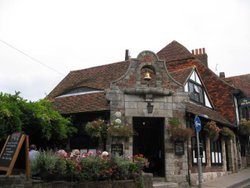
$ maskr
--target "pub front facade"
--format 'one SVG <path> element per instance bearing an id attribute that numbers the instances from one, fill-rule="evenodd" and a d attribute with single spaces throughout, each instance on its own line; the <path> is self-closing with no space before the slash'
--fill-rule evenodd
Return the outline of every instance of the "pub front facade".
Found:
<path id="1" fill-rule="evenodd" d="M 198 156 L 201 156 L 202 169 L 204 181 L 229 173 L 238 171 L 240 156 L 237 145 L 238 141 L 235 135 L 237 128 L 237 118 L 234 92 L 235 88 L 220 78 L 208 68 L 206 49 L 197 49 L 190 52 L 182 45 L 176 41 L 173 41 L 157 53 L 150 51 L 143 51 L 135 58 L 130 58 L 126 52 L 125 61 L 70 72 L 51 92 L 47 98 L 52 101 L 55 109 L 59 110 L 61 114 L 73 116 L 75 125 L 79 127 L 100 117 L 108 122 L 119 122 L 124 125 L 129 126 L 134 130 L 135 134 L 127 138 L 122 138 L 111 136 L 107 139 L 105 149 L 111 153 L 115 145 L 120 148 L 120 154 L 127 157 L 142 153 L 149 161 L 149 166 L 144 170 L 153 174 L 153 176 L 184 185 L 188 183 L 197 184 L 198 162 Z M 71 148 L 77 148 L 88 150 L 95 147 L 95 142 L 84 133 L 70 140 Z M 198 116 L 201 122 L 201 129 L 199 133 L 199 155 L 197 151 L 197 136 L 195 132 L 194 119 Z M 178 123 L 178 131 L 171 128 L 173 119 Z M 226 130 L 230 133 L 230 137 L 225 134 L 221 134 L 221 130 Z M 187 129 L 191 131 L 188 137 L 184 134 Z M 211 138 L 210 133 L 220 133 Z"/>

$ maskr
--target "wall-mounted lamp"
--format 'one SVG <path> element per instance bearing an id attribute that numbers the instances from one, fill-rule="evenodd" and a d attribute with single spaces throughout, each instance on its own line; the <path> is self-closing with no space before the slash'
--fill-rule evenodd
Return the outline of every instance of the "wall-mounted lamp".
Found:
<path id="1" fill-rule="evenodd" d="M 153 107 L 154 107 L 149 101 L 147 104 L 147 110 L 149 114 L 153 112 Z"/>
<path id="2" fill-rule="evenodd" d="M 148 71 L 145 73 L 144 80 L 146 81 L 150 81 L 152 79 L 150 73 Z"/>

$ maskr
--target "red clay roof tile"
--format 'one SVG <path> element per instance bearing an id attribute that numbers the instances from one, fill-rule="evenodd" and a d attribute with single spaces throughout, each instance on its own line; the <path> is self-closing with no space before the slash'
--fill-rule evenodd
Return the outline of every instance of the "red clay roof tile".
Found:
<path id="1" fill-rule="evenodd" d="M 194 69 L 194 67 L 188 67 L 186 68 L 170 72 L 170 75 L 177 81 L 181 84 L 184 85 L 187 80 L 187 79 L 191 74 Z"/>
<path id="2" fill-rule="evenodd" d="M 224 79 L 234 87 L 238 88 L 239 89 L 244 93 L 245 97 L 250 97 L 250 74 L 244 74 L 246 75 L 241 75 L 232 77 L 228 77 Z"/>
<path id="3" fill-rule="evenodd" d="M 56 108 L 63 113 L 73 113 L 89 111 L 108 110 L 108 103 L 105 98 L 104 94 L 96 93 L 94 94 L 74 96 L 62 98 L 54 98 L 75 88 L 87 87 L 99 89 L 105 89 L 110 87 L 110 82 L 115 80 L 124 75 L 129 66 L 130 61 L 119 62 L 111 64 L 70 72 L 47 97 L 49 99 L 54 99 L 55 105 Z M 232 123 L 236 120 L 234 103 L 233 102 L 231 93 L 234 88 L 221 79 L 192 55 L 184 46 L 175 41 L 173 41 L 157 53 L 159 59 L 165 60 L 168 71 L 172 72 L 172 76 L 179 82 L 183 83 L 190 70 L 194 67 L 195 65 L 199 73 L 210 98 L 217 112 Z M 183 75 L 176 75 L 177 71 L 183 70 Z"/>
<path id="4" fill-rule="evenodd" d="M 87 87 L 99 89 L 104 89 L 109 87 L 111 81 L 117 79 L 124 74 L 127 69 L 129 65 L 129 61 L 124 61 L 116 63 L 110 64 L 109 64 L 91 68 L 74 71 L 71 71 L 55 88 L 51 91 L 47 97 L 49 99 L 51 99 L 69 91 L 76 88 Z"/>
<path id="5" fill-rule="evenodd" d="M 186 68 L 196 66 L 196 67 L 206 89 L 208 93 L 210 99 L 211 99 L 215 109 L 218 112 L 232 123 L 236 121 L 235 109 L 233 99 L 232 92 L 235 88 L 231 86 L 221 79 L 213 72 L 208 68 L 202 64 L 199 60 L 187 60 L 183 61 L 180 61 L 170 62 L 166 64 L 169 71 L 172 72 L 177 70 Z"/>
<path id="6" fill-rule="evenodd" d="M 99 92 L 97 93 L 85 94 L 68 96 L 62 97 L 57 97 L 53 99 L 53 107 L 63 114 L 70 114 L 83 112 L 87 112 L 100 111 L 109 110 L 109 106 L 108 102 L 105 97 L 105 93 L 103 92 Z"/>
<path id="7" fill-rule="evenodd" d="M 176 41 L 172 41 L 172 42 L 159 51 L 157 54 L 159 58 L 159 59 L 163 59 L 167 62 L 178 60 L 189 59 L 194 57 L 185 47 Z"/>

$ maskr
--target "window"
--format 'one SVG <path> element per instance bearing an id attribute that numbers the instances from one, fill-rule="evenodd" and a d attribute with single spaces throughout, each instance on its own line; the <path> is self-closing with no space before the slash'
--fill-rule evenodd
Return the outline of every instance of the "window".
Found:
<path id="1" fill-rule="evenodd" d="M 211 164 L 214 165 L 222 165 L 223 161 L 222 163 L 222 154 L 221 141 L 219 140 L 215 141 L 211 141 L 210 143 L 211 149 L 210 148 L 211 154 Z"/>
<path id="2" fill-rule="evenodd" d="M 243 106 L 245 107 L 240 107 L 241 117 L 241 119 L 244 119 L 249 120 L 250 116 L 249 118 L 250 112 L 249 108 L 250 109 L 247 105 L 247 107 Z"/>
<path id="3" fill-rule="evenodd" d="M 199 78 L 198 74 L 194 71 L 187 82 L 186 83 L 184 87 L 184 91 L 190 93 L 190 98 L 191 100 L 203 105 L 207 107 L 212 108 L 212 106 L 209 100 L 208 96 L 200 79 Z"/>
<path id="4" fill-rule="evenodd" d="M 72 96 L 87 94 L 94 93 L 104 92 L 105 91 L 93 88 L 83 87 L 79 87 L 81 88 L 75 88 L 64 93 L 56 97 L 57 98 Z"/>
<path id="5" fill-rule="evenodd" d="M 188 83 L 188 91 L 190 92 L 190 96 L 191 100 L 192 100 L 201 104 L 205 104 L 204 101 L 204 93 L 203 88 L 199 84 L 194 82 L 190 80 Z"/>
<path id="6" fill-rule="evenodd" d="M 196 139 L 197 141 L 196 137 L 192 137 L 191 141 L 192 145 L 192 160 L 193 164 L 198 164 L 197 146 L 197 142 Z M 199 136 L 200 144 L 200 153 L 202 164 L 206 164 L 206 149 L 205 140 L 204 140 L 200 137 Z"/>

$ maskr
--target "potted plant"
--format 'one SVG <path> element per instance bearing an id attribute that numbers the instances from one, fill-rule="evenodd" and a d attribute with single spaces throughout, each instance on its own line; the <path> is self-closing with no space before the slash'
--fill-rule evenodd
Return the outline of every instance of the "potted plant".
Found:
<path id="1" fill-rule="evenodd" d="M 204 126 L 204 130 L 210 139 L 214 141 L 218 139 L 219 135 L 219 134 L 221 130 L 217 125 L 215 121 L 211 121 L 207 122 Z"/>
<path id="2" fill-rule="evenodd" d="M 169 134 L 172 141 L 185 141 L 193 135 L 193 130 L 190 128 L 182 127 L 181 124 L 180 120 L 178 118 L 174 117 L 173 117 L 169 119 L 169 124 L 167 128 Z"/>

